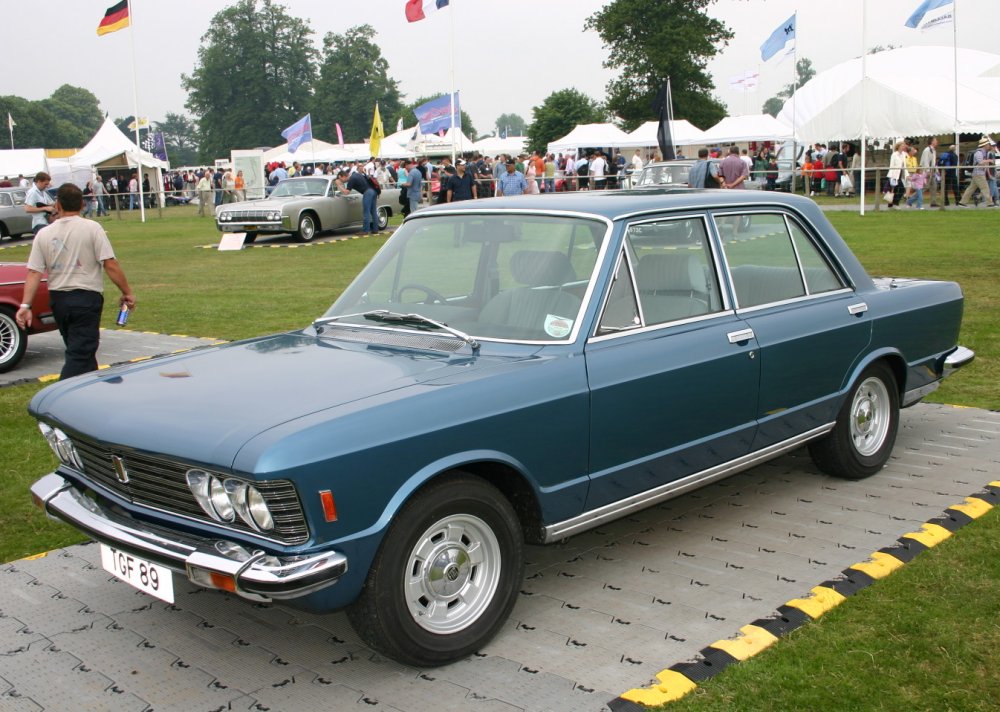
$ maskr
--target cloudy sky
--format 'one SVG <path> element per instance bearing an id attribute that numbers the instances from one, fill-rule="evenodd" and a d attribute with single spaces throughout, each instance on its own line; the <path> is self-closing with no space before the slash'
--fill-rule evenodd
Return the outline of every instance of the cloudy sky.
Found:
<path id="1" fill-rule="evenodd" d="M 449 9 L 434 12 L 424 21 L 408 25 L 403 14 L 404 0 L 278 0 L 294 15 L 307 20 L 316 34 L 310 39 L 318 48 L 323 34 L 367 23 L 374 27 L 391 73 L 408 99 L 447 92 L 451 81 L 447 55 L 454 22 L 455 48 L 455 85 L 461 92 L 463 106 L 480 132 L 487 132 L 500 114 L 512 111 L 530 123 L 532 112 L 552 91 L 573 87 L 599 100 L 612 73 L 601 67 L 608 51 L 595 33 L 582 31 L 585 19 L 607 3 L 603 0 L 455 0 Z M 732 28 L 736 37 L 708 67 L 717 84 L 716 95 L 728 105 L 731 114 L 758 113 L 763 102 L 792 79 L 792 61 L 761 63 L 759 48 L 768 35 L 798 9 L 798 57 L 809 57 L 819 71 L 861 54 L 863 6 L 868 45 L 952 45 L 951 26 L 922 33 L 904 27 L 904 22 L 921 0 L 840 0 L 835 4 L 798 0 L 719 0 L 708 11 Z M 38 101 L 66 82 L 92 91 L 112 118 L 133 114 L 130 41 L 128 30 L 98 37 L 96 26 L 114 0 L 53 0 L 43 5 L 7 0 L 3 3 L 6 69 L 1 92 Z M 214 14 L 229 4 L 221 0 L 132 0 L 140 114 L 156 122 L 168 112 L 187 113 L 179 75 L 192 72 L 201 40 Z M 998 0 L 957 0 L 958 46 L 997 52 L 994 24 Z M 760 72 L 760 85 L 756 92 L 738 95 L 729 89 L 729 79 L 746 71 Z"/>

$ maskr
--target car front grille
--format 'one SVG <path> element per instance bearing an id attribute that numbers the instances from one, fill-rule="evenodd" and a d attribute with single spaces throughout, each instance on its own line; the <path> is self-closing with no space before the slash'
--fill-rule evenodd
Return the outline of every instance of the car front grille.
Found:
<path id="1" fill-rule="evenodd" d="M 113 448 L 79 437 L 73 437 L 73 442 L 83 462 L 85 474 L 97 484 L 136 504 L 216 525 L 220 524 L 203 511 L 186 483 L 186 472 L 191 466 L 167 459 L 117 447 Z M 295 486 L 287 480 L 251 481 L 264 498 L 276 524 L 271 532 L 258 534 L 238 517 L 224 526 L 243 532 L 260 535 L 290 545 L 302 543 L 308 539 L 308 530 Z M 119 481 L 113 459 L 116 455 L 121 458 L 127 473 L 127 482 Z"/>
<path id="2" fill-rule="evenodd" d="M 227 215 L 231 216 L 230 222 L 262 222 L 273 223 L 280 222 L 280 219 L 276 221 L 268 219 L 268 214 L 274 211 L 244 210 L 236 210 L 232 211 L 226 211 Z"/>

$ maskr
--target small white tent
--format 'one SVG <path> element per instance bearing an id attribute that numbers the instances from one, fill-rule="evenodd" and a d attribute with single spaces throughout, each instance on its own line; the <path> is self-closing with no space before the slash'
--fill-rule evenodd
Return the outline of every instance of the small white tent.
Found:
<path id="1" fill-rule="evenodd" d="M 767 114 L 753 114 L 725 118 L 702 134 L 702 142 L 709 145 L 720 144 L 747 143 L 745 142 L 767 140 L 780 142 L 791 138 L 791 130 L 788 125 Z"/>
<path id="2" fill-rule="evenodd" d="M 624 145 L 628 145 L 629 135 L 613 124 L 609 123 L 579 124 L 568 134 L 548 144 L 547 150 L 551 153 L 567 153 L 574 152 L 582 148 L 595 148 L 618 147 Z"/>
<path id="3" fill-rule="evenodd" d="M 484 155 L 495 156 L 501 154 L 518 155 L 526 151 L 527 141 L 527 137 L 521 136 L 514 136 L 505 138 L 501 138 L 497 136 L 492 136 L 481 139 L 473 144 L 473 149 Z"/>
<path id="4" fill-rule="evenodd" d="M 865 62 L 867 79 L 863 80 L 861 58 L 849 60 L 818 74 L 796 92 L 795 98 L 787 100 L 778 118 L 790 126 L 794 118 L 796 136 L 801 141 L 855 139 L 862 136 L 884 138 L 903 136 L 927 136 L 956 131 L 980 133 L 1000 130 L 1000 55 L 975 50 L 947 47 L 922 46 L 901 48 L 868 55 Z"/>
<path id="5" fill-rule="evenodd" d="M 162 170 L 169 168 L 169 163 L 161 160 L 146 151 L 137 148 L 114 124 L 110 119 L 106 118 L 98 131 L 86 146 L 67 159 L 67 172 L 77 182 L 77 177 L 86 169 L 111 172 L 123 171 L 127 186 L 119 186 L 121 191 L 127 190 L 128 173 L 138 168 L 142 175 L 148 179 L 152 190 L 159 196 L 160 204 L 164 200 Z"/>
<path id="6" fill-rule="evenodd" d="M 30 178 L 40 171 L 50 172 L 44 149 L 12 149 L 10 150 L 0 150 L 0 177 L 9 177 L 15 181 L 20 174 Z"/>
<path id="7" fill-rule="evenodd" d="M 703 136 L 704 132 L 693 125 L 686 119 L 670 121 L 671 135 L 674 145 L 700 145 L 705 143 Z M 659 121 L 649 121 L 644 123 L 629 134 L 629 141 L 620 145 L 625 148 L 657 147 L 658 143 L 657 133 L 659 128 Z"/>

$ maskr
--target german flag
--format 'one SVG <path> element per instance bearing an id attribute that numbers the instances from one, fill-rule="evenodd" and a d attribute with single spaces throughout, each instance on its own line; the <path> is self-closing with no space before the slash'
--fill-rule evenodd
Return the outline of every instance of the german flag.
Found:
<path id="1" fill-rule="evenodd" d="M 102 35 L 120 30 L 129 26 L 129 9 L 128 0 L 123 0 L 108 8 L 104 17 L 97 28 L 97 34 Z"/>

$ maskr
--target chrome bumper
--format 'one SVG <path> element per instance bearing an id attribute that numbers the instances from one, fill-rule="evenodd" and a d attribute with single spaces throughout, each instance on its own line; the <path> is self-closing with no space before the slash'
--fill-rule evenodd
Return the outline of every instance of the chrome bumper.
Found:
<path id="1" fill-rule="evenodd" d="M 937 370 L 940 374 L 940 378 L 925 385 L 905 392 L 900 405 L 904 408 L 914 405 L 923 398 L 939 388 L 942 380 L 952 375 L 958 370 L 972 362 L 975 357 L 974 351 L 963 346 L 956 346 L 943 360 L 938 362 Z"/>
<path id="2" fill-rule="evenodd" d="M 291 599 L 311 593 L 333 584 L 347 572 L 346 556 L 333 552 L 295 556 L 273 556 L 258 550 L 249 550 L 234 542 L 198 537 L 141 522 L 113 513 L 89 497 L 68 480 L 56 473 L 49 473 L 31 486 L 33 500 L 46 514 L 70 524 L 96 540 L 175 570 L 199 586 L 227 590 L 253 600 Z"/>

